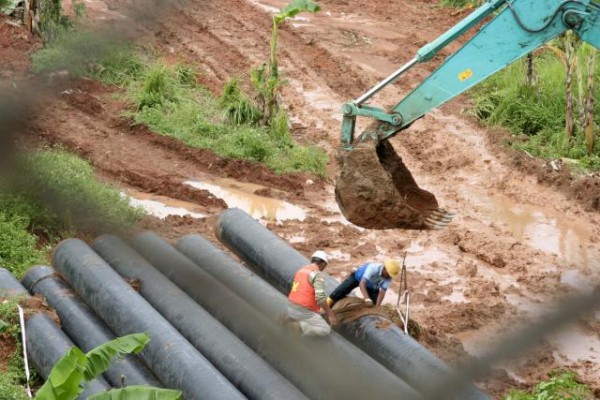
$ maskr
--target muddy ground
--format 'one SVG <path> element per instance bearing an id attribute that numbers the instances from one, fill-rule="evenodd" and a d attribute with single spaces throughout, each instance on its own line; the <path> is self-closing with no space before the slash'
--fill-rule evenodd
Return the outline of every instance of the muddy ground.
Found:
<path id="1" fill-rule="evenodd" d="M 146 217 L 139 228 L 154 230 L 172 241 L 188 232 L 201 232 L 213 240 L 212 227 L 216 213 L 230 205 L 246 209 L 306 255 L 319 248 L 333 255 L 328 272 L 341 279 L 363 261 L 402 256 L 406 251 L 412 315 L 421 327 L 423 344 L 451 364 L 468 355 L 478 355 L 499 342 L 498 335 L 525 324 L 541 312 L 549 310 L 552 301 L 572 293 L 592 291 L 598 279 L 597 266 L 600 255 L 600 223 L 597 180 L 574 181 L 561 166 L 516 154 L 505 148 L 508 133 L 482 127 L 462 112 L 469 100 L 463 96 L 424 117 L 391 141 L 422 187 L 436 194 L 441 206 L 457 213 L 451 225 L 443 231 L 365 230 L 346 223 L 335 205 L 332 182 L 304 174 L 277 176 L 256 163 L 223 159 L 206 150 L 190 150 L 173 140 L 159 136 L 119 116 L 123 106 L 110 95 L 117 89 L 82 80 L 68 84 L 33 122 L 31 133 L 48 145 L 60 144 L 90 159 L 101 178 L 119 186 L 134 199 L 165 214 L 193 212 L 186 216 Z M 339 141 L 342 103 L 359 95 L 414 56 L 417 49 L 459 20 L 466 13 L 438 7 L 437 1 L 394 1 L 322 0 L 323 11 L 317 15 L 302 15 L 280 30 L 280 65 L 289 83 L 283 91 L 283 102 L 291 117 L 294 138 L 302 143 L 318 145 L 334 157 Z M 183 1 L 162 20 L 160 27 L 144 35 L 143 41 L 153 43 L 166 58 L 190 62 L 200 68 L 202 82 L 217 95 L 228 78 L 241 76 L 267 59 L 271 14 L 287 2 L 280 0 L 222 0 L 218 2 Z M 529 387 L 555 368 L 572 368 L 593 388 L 600 391 L 600 313 L 595 313 L 550 338 L 517 361 L 503 363 L 478 384 L 499 399 L 509 387 Z M 421 67 L 375 97 L 374 104 L 393 105 L 430 71 L 439 60 Z M 31 50 L 31 39 L 20 37 L 28 46 L 2 42 L 2 76 L 9 76 L 24 68 L 20 61 L 5 65 L 4 51 L 15 51 L 19 61 Z M 90 17 L 102 22 L 108 12 L 119 17 L 125 1 L 89 1 Z M 385 301 L 396 302 L 397 282 Z M 327 168 L 333 177 L 338 166 L 332 161 Z"/>

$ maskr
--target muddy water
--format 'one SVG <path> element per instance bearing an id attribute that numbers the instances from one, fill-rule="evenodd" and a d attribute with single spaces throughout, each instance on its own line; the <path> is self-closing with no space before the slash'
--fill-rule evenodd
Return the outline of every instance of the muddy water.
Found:
<path id="1" fill-rule="evenodd" d="M 497 194 L 491 196 L 473 189 L 469 194 L 474 203 L 481 207 L 489 222 L 494 222 L 500 224 L 511 232 L 516 239 L 547 253 L 554 254 L 567 263 L 586 268 L 600 264 L 600 255 L 589 253 L 588 246 L 592 232 L 587 228 L 579 225 L 557 213 L 553 213 L 543 208 L 530 205 L 518 204 L 505 196 Z"/>
<path id="2" fill-rule="evenodd" d="M 131 205 L 135 207 L 139 206 L 143 208 L 147 214 L 163 219 L 169 216 L 183 216 L 187 215 L 196 218 L 204 218 L 206 215 L 200 212 L 198 205 L 188 202 L 176 200 L 168 197 L 156 195 L 130 190 L 125 193 L 121 193 L 122 196 L 127 196 Z"/>
<path id="3" fill-rule="evenodd" d="M 306 212 L 299 207 L 287 202 L 280 200 L 255 194 L 259 190 L 266 188 L 259 185 L 238 182 L 233 180 L 225 179 L 221 179 L 210 182 L 186 181 L 185 183 L 195 188 L 209 191 L 215 196 L 225 201 L 229 208 L 239 208 L 255 218 L 265 220 L 269 222 L 277 222 L 294 219 L 303 221 L 306 217 Z"/>

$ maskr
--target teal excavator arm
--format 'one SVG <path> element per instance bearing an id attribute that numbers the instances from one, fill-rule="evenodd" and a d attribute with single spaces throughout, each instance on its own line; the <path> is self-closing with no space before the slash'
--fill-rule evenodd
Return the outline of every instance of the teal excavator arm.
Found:
<path id="1" fill-rule="evenodd" d="M 361 227 L 372 229 L 441 229 L 451 222 L 454 214 L 440 206 L 434 194 L 420 187 L 388 139 L 409 126 L 434 108 L 443 104 L 525 55 L 569 29 L 575 31 L 579 37 L 600 49 L 600 6 L 596 0 L 489 0 L 436 40 L 420 49 L 412 60 L 356 100 L 343 105 L 341 168 L 336 181 L 336 201 L 347 220 Z M 366 105 L 369 99 L 415 65 L 430 60 L 442 49 L 488 17 L 492 17 L 474 36 L 410 93 L 389 111 Z M 359 137 L 354 137 L 357 116 L 369 117 L 375 120 Z"/>
<path id="2" fill-rule="evenodd" d="M 371 117 L 379 122 L 356 139 L 381 141 L 390 138 L 436 107 L 440 106 L 530 52 L 571 28 L 580 38 L 600 49 L 600 4 L 589 0 L 489 0 L 437 39 L 421 48 L 413 59 L 359 98 L 343 106 L 342 143 L 345 149 L 350 150 L 355 146 L 354 130 L 357 116 Z M 364 104 L 373 96 L 415 65 L 430 60 L 442 49 L 503 6 L 500 12 L 423 82 L 388 112 Z"/>

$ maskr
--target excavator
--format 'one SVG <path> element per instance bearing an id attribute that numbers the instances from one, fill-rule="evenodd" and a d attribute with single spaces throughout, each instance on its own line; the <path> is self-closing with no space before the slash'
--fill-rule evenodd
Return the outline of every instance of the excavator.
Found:
<path id="1" fill-rule="evenodd" d="M 415 57 L 357 99 L 343 105 L 343 114 L 340 157 L 341 169 L 336 181 L 335 195 L 339 207 L 346 219 L 355 225 L 370 229 L 442 229 L 451 222 L 454 214 L 440 207 L 435 195 L 419 187 L 409 170 L 389 142 L 391 138 L 433 109 L 445 103 L 522 57 L 569 30 L 573 31 L 584 41 L 600 49 L 600 4 L 595 0 L 488 0 L 435 40 L 419 49 Z M 416 65 L 432 60 L 438 52 L 476 26 L 481 26 L 473 36 L 395 106 L 388 111 L 366 104 L 369 99 Z M 356 118 L 360 116 L 375 119 L 364 132 L 355 137 Z"/>

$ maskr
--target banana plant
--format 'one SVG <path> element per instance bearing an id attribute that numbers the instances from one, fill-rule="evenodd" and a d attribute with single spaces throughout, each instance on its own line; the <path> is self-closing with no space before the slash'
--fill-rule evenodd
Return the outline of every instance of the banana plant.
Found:
<path id="1" fill-rule="evenodd" d="M 259 106 L 262 112 L 264 125 L 270 125 L 271 120 L 276 114 L 278 106 L 277 99 L 277 92 L 284 83 L 279 77 L 277 53 L 278 39 L 278 30 L 280 25 L 289 18 L 292 18 L 303 12 L 311 12 L 315 13 L 321 10 L 320 5 L 311 0 L 294 0 L 273 16 L 272 33 L 270 45 L 270 53 L 268 69 L 266 65 L 264 65 L 251 71 L 251 79 L 259 95 Z"/>
<path id="2" fill-rule="evenodd" d="M 93 349 L 86 354 L 76 347 L 71 348 L 55 365 L 51 371 L 46 381 L 36 394 L 35 400 L 74 400 L 85 390 L 86 384 L 110 368 L 113 361 L 128 354 L 139 353 L 147 344 L 150 340 L 149 335 L 142 333 L 137 333 L 114 339 Z M 90 399 L 101 400 L 118 399 L 123 400 L 127 399 L 136 400 L 152 399 L 161 400 L 176 400 L 181 398 L 181 392 L 172 390 L 141 386 L 134 386 L 126 388 L 113 390 L 89 397 Z"/>

